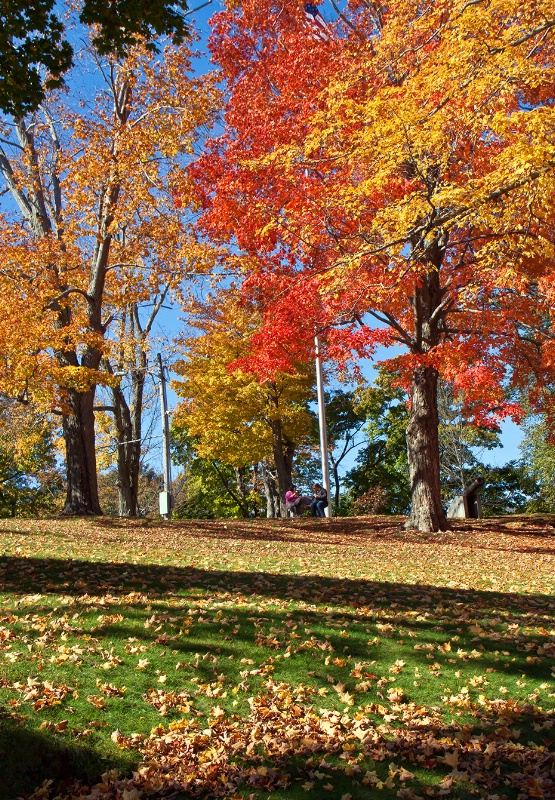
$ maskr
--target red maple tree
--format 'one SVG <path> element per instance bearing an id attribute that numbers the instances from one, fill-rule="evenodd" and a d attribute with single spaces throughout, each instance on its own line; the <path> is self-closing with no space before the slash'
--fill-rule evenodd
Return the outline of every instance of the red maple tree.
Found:
<path id="1" fill-rule="evenodd" d="M 327 331 L 328 356 L 343 361 L 352 352 L 370 354 L 378 344 L 401 344 L 404 353 L 389 360 L 410 389 L 411 411 L 407 437 L 413 505 L 407 526 L 424 531 L 447 527 L 439 489 L 437 382 L 441 375 L 468 404 L 483 425 L 520 412 L 505 397 L 506 380 L 523 381 L 531 365 L 540 366 L 550 302 L 554 250 L 551 240 L 555 155 L 550 132 L 553 124 L 554 22 L 545 1 L 515 3 L 511 16 L 498 0 L 432 2 L 424 11 L 403 0 L 385 5 L 369 0 L 353 0 L 322 37 L 302 3 L 246 0 L 215 15 L 211 50 L 225 77 L 228 94 L 224 135 L 210 142 L 193 171 L 204 210 L 201 225 L 209 238 L 228 245 L 245 276 L 244 290 L 260 299 L 265 319 L 265 329 L 253 339 L 251 366 L 264 379 L 295 357 L 311 355 L 314 333 Z"/>

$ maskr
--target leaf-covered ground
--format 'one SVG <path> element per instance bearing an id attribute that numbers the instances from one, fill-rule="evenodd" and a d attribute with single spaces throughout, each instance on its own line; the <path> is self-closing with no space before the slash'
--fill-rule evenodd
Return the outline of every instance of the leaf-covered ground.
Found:
<path id="1" fill-rule="evenodd" d="M 147 797 L 200 797 L 356 800 L 364 798 L 555 798 L 555 607 L 555 518 L 523 517 L 458 524 L 453 532 L 429 535 L 405 534 L 396 519 L 382 517 L 330 520 L 140 523 L 105 520 L 0 520 L 0 798 L 137 800 Z"/>

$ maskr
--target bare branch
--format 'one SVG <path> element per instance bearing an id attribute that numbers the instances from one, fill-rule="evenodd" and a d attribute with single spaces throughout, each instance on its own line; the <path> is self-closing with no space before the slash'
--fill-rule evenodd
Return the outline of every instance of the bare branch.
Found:
<path id="1" fill-rule="evenodd" d="M 53 310 L 57 311 L 61 309 L 59 305 L 59 301 L 65 297 L 73 293 L 77 293 L 82 295 L 87 301 L 89 305 L 93 302 L 93 298 L 89 295 L 83 289 L 72 287 L 65 290 L 53 299 L 47 304 L 43 308 L 43 310 Z"/>
<path id="2" fill-rule="evenodd" d="M 162 306 L 170 287 L 170 283 L 168 282 L 159 297 L 155 302 L 144 329 L 144 334 L 150 333 L 152 326 L 157 315 L 159 311 Z"/>

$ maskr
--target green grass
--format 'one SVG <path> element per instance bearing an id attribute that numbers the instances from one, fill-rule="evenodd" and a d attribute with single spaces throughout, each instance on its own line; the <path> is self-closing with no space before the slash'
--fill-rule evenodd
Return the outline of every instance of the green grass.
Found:
<path id="1" fill-rule="evenodd" d="M 103 520 L 0 520 L 0 664 L 0 798 L 28 797 L 47 780 L 53 782 L 35 797 L 84 797 L 95 783 L 104 782 L 95 792 L 129 800 L 169 792 L 181 797 L 309 798 L 426 797 L 545 797 L 554 796 L 552 743 L 555 718 L 555 627 L 553 598 L 555 559 L 553 520 L 533 517 L 462 525 L 453 533 L 424 536 L 402 534 L 397 521 L 385 518 L 320 521 L 142 524 Z"/>

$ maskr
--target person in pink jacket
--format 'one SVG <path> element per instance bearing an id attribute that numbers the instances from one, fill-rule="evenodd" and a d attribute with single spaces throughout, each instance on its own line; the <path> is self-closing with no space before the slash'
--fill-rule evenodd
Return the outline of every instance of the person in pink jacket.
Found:
<path id="1" fill-rule="evenodd" d="M 291 484 L 291 488 L 287 491 L 285 495 L 286 509 L 291 512 L 295 516 L 300 516 L 300 505 L 302 498 L 297 492 L 295 486 Z"/>

